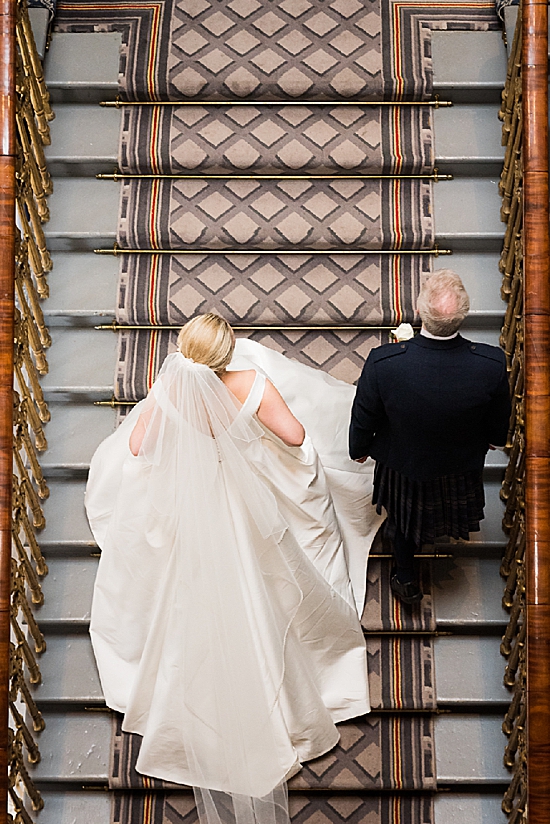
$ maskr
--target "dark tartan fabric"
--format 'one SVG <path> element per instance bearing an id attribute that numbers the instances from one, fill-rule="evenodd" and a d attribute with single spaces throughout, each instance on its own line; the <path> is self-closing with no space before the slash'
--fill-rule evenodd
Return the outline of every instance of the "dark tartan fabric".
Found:
<path id="1" fill-rule="evenodd" d="M 444 536 L 467 540 L 470 532 L 480 531 L 479 522 L 483 519 L 485 499 L 481 472 L 474 471 L 462 474 L 449 475 L 426 481 L 414 480 L 377 462 L 374 477 L 373 502 L 380 513 L 383 507 L 393 519 L 405 537 L 413 541 L 418 546 L 424 543 L 433 543 L 436 539 Z"/>

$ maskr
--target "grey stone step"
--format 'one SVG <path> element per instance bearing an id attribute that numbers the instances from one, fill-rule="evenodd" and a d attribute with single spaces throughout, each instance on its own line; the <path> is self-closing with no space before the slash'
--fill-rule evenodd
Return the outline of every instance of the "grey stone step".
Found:
<path id="1" fill-rule="evenodd" d="M 503 685 L 505 660 L 500 653 L 500 636 L 458 636 L 444 637 L 434 639 L 436 697 L 439 705 L 467 710 L 469 704 L 491 704 L 495 706 L 507 706 L 511 699 L 511 693 Z"/>
<path id="2" fill-rule="evenodd" d="M 40 812 L 32 814 L 34 819 L 38 824 L 83 824 L 83 822 L 93 822 L 93 824 L 110 824 L 111 807 L 113 796 L 106 788 L 99 787 L 95 789 L 84 789 L 76 788 L 72 790 L 53 788 L 40 789 L 44 802 L 44 807 Z"/>
<path id="3" fill-rule="evenodd" d="M 38 824 L 80 824 L 84 821 L 91 821 L 95 824 L 109 824 L 112 794 L 99 788 L 95 791 L 75 789 L 71 791 L 63 791 L 55 789 L 44 789 L 42 793 L 45 803 L 44 809 L 34 815 Z M 507 818 L 501 810 L 502 794 L 490 793 L 468 793 L 454 792 L 434 796 L 434 824 L 506 824 Z"/>
<path id="4" fill-rule="evenodd" d="M 116 303 L 119 260 L 113 256 L 103 256 L 95 255 L 91 252 L 53 252 L 53 268 L 48 277 L 50 289 L 50 297 L 42 304 L 46 323 L 50 326 L 91 326 L 111 321 L 114 317 L 114 308 Z"/>
<path id="5" fill-rule="evenodd" d="M 28 9 L 29 17 L 37 51 L 39 57 L 42 61 L 46 51 L 49 28 L 50 28 L 50 10 L 44 7 L 41 8 L 35 7 Z"/>
<path id="6" fill-rule="evenodd" d="M 500 94 L 506 78 L 507 60 L 506 48 L 500 31 L 473 32 L 463 31 L 432 31 L 432 53 L 434 77 L 434 94 L 439 94 L 442 99 L 449 99 L 456 103 L 465 102 L 487 103 L 500 101 Z"/>
<path id="7" fill-rule="evenodd" d="M 461 715 L 438 716 L 435 720 L 435 737 L 436 771 L 438 783 L 454 785 L 462 783 L 475 784 L 509 784 L 510 774 L 503 765 L 503 753 L 507 740 L 501 730 L 502 720 L 501 715 L 491 715 L 465 714 Z"/>
<path id="8" fill-rule="evenodd" d="M 117 155 L 121 110 L 110 108 L 102 108 L 94 104 L 66 104 L 60 103 L 55 106 L 56 117 L 51 126 L 52 144 L 45 149 L 50 173 L 55 176 L 92 176 L 99 173 L 112 173 L 117 165 Z M 462 175 L 498 175 L 502 166 L 504 151 L 501 141 L 501 124 L 497 116 L 499 106 L 493 104 L 461 104 L 448 108 L 433 110 L 435 163 L 440 172 Z"/>
<path id="9" fill-rule="evenodd" d="M 79 251 L 112 246 L 115 240 L 119 199 L 119 183 L 79 177 L 75 178 L 56 178 L 54 182 L 54 192 L 50 199 L 51 221 L 44 225 L 49 248 L 53 251 Z M 500 252 L 505 225 L 500 222 L 500 202 L 497 179 L 466 177 L 434 184 L 434 218 L 437 242 L 441 248 L 450 248 L 454 251 Z"/>
<path id="10" fill-rule="evenodd" d="M 116 423 L 116 411 L 108 407 L 100 407 L 91 403 L 79 404 L 64 404 L 54 403 L 50 405 L 51 419 L 47 427 L 48 448 L 41 456 L 41 466 L 48 477 L 72 475 L 87 473 L 92 455 L 99 443 L 114 431 Z"/>
<path id="11" fill-rule="evenodd" d="M 510 693 L 502 684 L 505 663 L 499 651 L 500 637 L 456 636 L 436 638 L 434 647 L 436 696 L 439 705 L 467 710 L 468 704 L 479 705 L 506 706 L 510 700 Z M 32 692 L 41 706 L 58 704 L 91 705 L 103 702 L 103 695 L 88 633 L 78 634 L 46 634 L 47 652 L 40 660 L 42 683 Z M 82 566 L 74 569 L 73 581 Z"/>
<path id="12" fill-rule="evenodd" d="M 506 824 L 508 818 L 503 812 L 501 807 L 502 801 L 502 793 L 462 793 L 456 790 L 455 792 L 436 795 L 434 799 L 434 824 Z"/>
<path id="13" fill-rule="evenodd" d="M 506 76 L 506 52 L 500 32 L 433 31 L 432 36 L 432 48 L 434 71 L 434 93 L 457 102 L 497 102 Z M 89 102 L 115 98 L 118 90 L 119 50 L 122 37 L 117 33 L 54 33 L 50 48 L 45 59 L 46 79 L 54 102 Z"/>
<path id="14" fill-rule="evenodd" d="M 51 327 L 52 345 L 48 352 L 49 372 L 42 381 L 45 396 L 50 400 L 73 398 L 84 402 L 88 399 L 107 399 L 112 396 L 118 336 L 110 331 L 99 331 L 92 329 L 68 329 L 61 327 Z"/>
<path id="15" fill-rule="evenodd" d="M 68 178 L 54 178 L 54 190 L 49 199 L 49 206 L 51 213 L 51 220 L 44 227 L 48 248 L 52 251 L 75 251 L 92 250 L 97 247 L 112 247 L 116 237 L 117 220 L 119 201 L 119 186 L 115 183 L 110 184 L 91 178 L 82 177 Z"/>
<path id="16" fill-rule="evenodd" d="M 489 558 L 464 556 L 457 553 L 452 559 L 439 559 L 421 563 L 432 563 L 434 578 L 434 608 L 438 629 L 442 631 L 467 631 L 473 634 L 488 630 L 497 635 L 508 621 L 508 613 L 502 609 L 501 602 L 504 584 L 499 574 L 500 560 L 494 557 Z M 45 604 L 36 610 L 36 616 L 44 631 L 60 633 L 71 630 L 85 631 L 88 627 L 92 597 L 98 558 L 89 554 L 99 552 L 92 544 L 90 534 L 88 546 L 71 544 L 72 555 L 58 555 L 59 543 L 42 545 L 49 567 L 49 574 L 43 580 Z M 79 501 L 82 519 L 85 519 L 82 501 Z"/>
<path id="17" fill-rule="evenodd" d="M 101 107 L 96 104 L 70 104 L 58 103 L 55 107 L 56 116 L 50 127 L 51 131 L 51 145 L 44 147 L 49 170 L 53 176 L 92 176 L 99 173 L 112 173 L 116 168 L 119 131 L 122 111 L 118 109 Z"/>
<path id="18" fill-rule="evenodd" d="M 451 107 L 440 108 L 433 111 L 434 143 L 437 169 L 441 172 L 464 176 L 485 175 L 499 175 L 502 168 L 505 147 L 501 145 L 502 124 L 497 118 L 499 106 L 495 104 L 458 104 Z"/>
<path id="19" fill-rule="evenodd" d="M 41 762 L 37 765 L 28 767 L 33 780 L 50 784 L 60 781 L 74 784 L 106 781 L 111 729 L 111 718 L 109 713 L 79 711 L 66 713 L 46 711 L 44 715 L 47 727 L 40 736 Z M 447 784 L 502 784 L 509 781 L 509 776 L 502 764 L 502 755 L 505 739 L 500 729 L 502 721 L 499 716 L 484 716 L 477 714 L 436 716 L 435 724 L 436 774 L 439 782 Z"/>
<path id="20" fill-rule="evenodd" d="M 45 77 L 51 96 L 52 102 L 96 102 L 115 99 L 118 93 L 118 77 L 121 34 L 117 32 L 110 33 L 53 33 L 51 43 L 44 62 Z"/>
<path id="21" fill-rule="evenodd" d="M 508 623 L 509 615 L 503 608 L 501 603 L 504 587 L 504 582 L 499 573 L 500 557 L 489 557 L 482 549 L 477 557 L 461 555 L 448 559 L 439 559 L 432 565 L 434 584 L 434 606 L 438 629 L 456 631 L 458 626 L 475 632 L 478 627 L 491 627 L 497 632 Z"/>
<path id="22" fill-rule="evenodd" d="M 471 251 L 488 252 L 500 252 L 505 228 L 500 219 L 501 200 L 498 191 L 498 180 L 491 178 L 479 178 L 465 177 L 434 185 L 433 196 L 434 222 L 437 242 L 440 248 L 449 248 L 455 252 Z"/>
<path id="23" fill-rule="evenodd" d="M 49 572 L 42 582 L 45 599 L 44 605 L 35 608 L 35 615 L 43 631 L 54 631 L 58 633 L 65 631 L 87 631 L 89 624 L 93 590 L 98 564 L 98 557 L 92 557 L 89 549 L 86 554 L 74 557 L 51 557 L 46 553 Z M 47 664 L 48 654 L 41 658 Z"/>
<path id="24" fill-rule="evenodd" d="M 49 276 L 50 298 L 43 303 L 43 309 L 47 324 L 51 326 L 93 326 L 113 320 L 117 295 L 118 261 L 114 256 L 101 256 L 88 252 L 53 252 L 54 267 Z M 434 261 L 434 268 L 450 267 L 461 276 L 470 296 L 471 310 L 464 328 L 466 337 L 482 326 L 501 326 L 505 306 L 500 297 L 501 274 L 498 269 L 499 255 L 495 253 L 473 252 L 460 253 Z"/>

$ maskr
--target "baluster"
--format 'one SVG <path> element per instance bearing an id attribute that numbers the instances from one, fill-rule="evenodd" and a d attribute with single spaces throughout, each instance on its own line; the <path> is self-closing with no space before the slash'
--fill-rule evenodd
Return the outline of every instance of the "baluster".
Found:
<path id="1" fill-rule="evenodd" d="M 55 117 L 50 105 L 50 96 L 45 81 L 41 61 L 36 46 L 34 35 L 29 17 L 27 4 L 23 2 L 18 2 L 18 22 L 22 31 L 22 36 L 27 46 L 29 55 L 30 65 L 38 87 L 43 105 L 46 119 L 50 121 Z"/>
<path id="2" fill-rule="evenodd" d="M 40 793 L 33 783 L 25 766 L 22 751 L 22 745 L 21 734 L 19 730 L 15 733 L 10 728 L 9 733 L 10 744 L 9 761 L 10 770 L 14 775 L 18 774 L 27 794 L 30 798 L 33 810 L 38 811 L 43 809 L 44 803 Z"/>
<path id="3" fill-rule="evenodd" d="M 505 672 L 504 682 L 506 686 L 511 687 L 514 683 L 519 662 L 520 655 L 525 645 L 526 629 L 526 623 L 523 621 L 520 631 L 517 636 L 516 641 L 510 654 Z"/>
<path id="4" fill-rule="evenodd" d="M 43 499 L 49 498 L 49 489 L 46 482 L 37 456 L 36 451 L 31 439 L 27 422 L 24 412 L 22 409 L 18 393 L 14 389 L 14 415 L 15 435 L 16 443 L 21 445 L 17 448 L 23 448 L 30 466 L 32 476 L 38 487 L 38 494 Z"/>
<path id="5" fill-rule="evenodd" d="M 10 699 L 16 701 L 17 691 L 25 704 L 33 721 L 33 730 L 40 733 L 45 727 L 45 721 L 32 696 L 26 682 L 23 671 L 23 660 L 21 651 L 12 643 L 10 643 L 10 666 L 13 673 L 13 694 Z"/>
<path id="6" fill-rule="evenodd" d="M 36 75 L 33 70 L 32 61 L 29 45 L 24 32 L 20 24 L 17 24 L 16 31 L 17 43 L 22 64 L 23 72 L 28 84 L 28 91 L 41 140 L 44 145 L 50 145 L 50 131 L 45 112 L 44 100 L 40 90 Z"/>
<path id="7" fill-rule="evenodd" d="M 18 244 L 16 277 L 20 280 L 25 291 L 28 302 L 32 311 L 32 315 L 39 334 L 41 343 L 44 348 L 49 348 L 51 345 L 51 337 L 49 331 L 46 326 L 38 292 L 32 279 L 29 261 L 28 242 L 24 239 L 19 239 Z"/>
<path id="8" fill-rule="evenodd" d="M 8 789 L 9 796 L 17 815 L 14 824 L 33 824 L 32 818 L 27 811 L 21 799 L 17 794 L 12 785 Z"/>

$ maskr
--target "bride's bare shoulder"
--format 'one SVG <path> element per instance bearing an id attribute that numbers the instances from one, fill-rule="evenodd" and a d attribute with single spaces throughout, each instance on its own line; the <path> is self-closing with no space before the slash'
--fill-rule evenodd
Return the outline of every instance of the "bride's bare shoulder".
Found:
<path id="1" fill-rule="evenodd" d="M 255 378 L 256 372 L 252 369 L 247 370 L 227 371 L 220 377 L 229 390 L 234 394 L 241 403 L 244 403 L 249 393 Z"/>

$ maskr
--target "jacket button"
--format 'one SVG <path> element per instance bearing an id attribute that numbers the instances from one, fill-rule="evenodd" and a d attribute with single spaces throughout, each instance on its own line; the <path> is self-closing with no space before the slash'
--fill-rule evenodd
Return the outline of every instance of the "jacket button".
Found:
<path id="1" fill-rule="evenodd" d="M 405 344 L 401 344 L 401 348 L 403 349 L 407 348 L 405 346 Z"/>
<path id="2" fill-rule="evenodd" d="M 472 345 L 471 349 L 474 350 L 476 349 L 476 345 Z"/>

